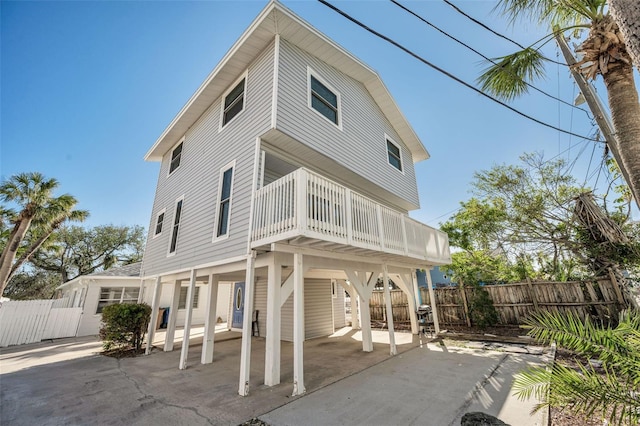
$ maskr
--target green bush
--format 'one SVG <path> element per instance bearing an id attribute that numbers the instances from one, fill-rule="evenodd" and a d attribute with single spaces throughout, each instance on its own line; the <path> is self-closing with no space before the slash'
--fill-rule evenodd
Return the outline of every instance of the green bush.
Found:
<path id="1" fill-rule="evenodd" d="M 498 324 L 499 316 L 495 308 L 488 292 L 480 286 L 476 286 L 469 301 L 469 311 L 472 323 L 482 329 Z"/>
<path id="2" fill-rule="evenodd" d="M 105 350 L 109 350 L 114 349 L 124 351 L 132 349 L 137 352 L 141 350 L 144 337 L 150 320 L 151 308 L 148 304 L 115 304 L 104 307 L 102 314 L 102 326 L 99 333 L 100 338 L 103 340 L 103 346 Z"/>

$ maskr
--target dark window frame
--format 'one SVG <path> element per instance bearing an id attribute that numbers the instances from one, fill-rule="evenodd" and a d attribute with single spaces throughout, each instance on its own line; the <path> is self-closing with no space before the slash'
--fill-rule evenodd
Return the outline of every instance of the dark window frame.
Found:
<path id="1" fill-rule="evenodd" d="M 232 85 L 232 88 L 225 93 L 222 100 L 221 113 L 221 123 L 220 128 L 224 127 L 245 110 L 246 104 L 246 91 L 247 73 L 245 72 L 243 76 Z"/>
<path id="2" fill-rule="evenodd" d="M 308 106 L 317 113 L 336 126 L 342 130 L 341 103 L 341 94 L 325 80 L 308 67 Z"/>
<path id="3" fill-rule="evenodd" d="M 168 255 L 174 255 L 177 251 L 177 245 L 183 207 L 184 201 L 184 196 L 176 200 L 174 210 L 174 217 L 171 230 L 171 237 L 170 239 Z"/>
<path id="4" fill-rule="evenodd" d="M 404 173 L 404 170 L 402 158 L 402 150 L 399 144 L 397 143 L 391 138 L 385 135 L 386 146 L 387 156 L 387 160 L 390 165 L 400 172 Z"/>
<path id="5" fill-rule="evenodd" d="M 214 234 L 214 240 L 225 238 L 229 237 L 229 230 L 233 192 L 233 186 L 235 171 L 235 160 L 221 168 L 219 176 L 219 188 L 217 200 L 218 200 L 217 205 L 216 226 Z"/>
<path id="6" fill-rule="evenodd" d="M 171 158 L 169 166 L 169 170 L 168 175 L 172 175 L 180 166 L 184 145 L 184 138 L 176 145 L 175 145 L 171 152 Z"/>

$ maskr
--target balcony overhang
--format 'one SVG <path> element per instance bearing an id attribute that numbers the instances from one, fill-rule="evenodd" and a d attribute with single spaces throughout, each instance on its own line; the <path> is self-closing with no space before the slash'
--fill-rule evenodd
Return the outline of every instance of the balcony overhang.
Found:
<path id="1" fill-rule="evenodd" d="M 451 264 L 451 259 L 447 234 L 414 220 L 407 215 L 384 206 L 362 195 L 306 169 L 302 168 L 262 188 L 254 193 L 254 207 L 251 240 L 251 248 L 258 251 L 279 251 L 290 252 L 308 249 L 361 259 L 366 258 L 386 263 L 392 263 L 419 267 Z"/>

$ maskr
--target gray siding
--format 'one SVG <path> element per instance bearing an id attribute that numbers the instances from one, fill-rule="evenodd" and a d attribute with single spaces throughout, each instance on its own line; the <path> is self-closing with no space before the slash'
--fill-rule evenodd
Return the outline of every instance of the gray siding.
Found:
<path id="1" fill-rule="evenodd" d="M 419 203 L 414 166 L 410 153 L 362 83 L 352 79 L 308 53 L 283 40 L 281 44 L 279 63 L 277 115 L 277 127 L 281 130 L 377 185 L 396 194 L 415 205 Z M 307 66 L 339 92 L 341 97 L 342 131 L 308 106 Z M 385 133 L 401 146 L 404 174 L 388 164 Z"/>
<path id="2" fill-rule="evenodd" d="M 327 336 L 333 333 L 332 305 L 331 288 L 330 280 L 312 279 L 305 279 L 305 339 L 310 339 L 318 337 Z M 281 327 L 281 339 L 287 341 L 293 341 L 293 297 L 291 295 L 282 307 Z"/>
<path id="3" fill-rule="evenodd" d="M 255 59 L 248 69 L 245 103 L 245 110 L 219 131 L 222 98 L 217 99 L 186 134 L 180 166 L 171 176 L 167 176 L 171 152 L 165 154 L 160 171 L 143 264 L 143 276 L 194 267 L 207 263 L 246 254 L 256 137 L 270 128 L 273 84 L 274 45 L 272 44 Z M 218 181 L 221 168 L 235 160 L 235 164 L 229 230 L 229 238 L 213 242 L 217 207 Z M 175 200 L 184 194 L 184 199 L 176 255 L 167 256 L 175 207 Z M 166 207 L 162 235 L 152 238 L 157 213 Z M 245 71 L 239 69 L 238 78 Z"/>

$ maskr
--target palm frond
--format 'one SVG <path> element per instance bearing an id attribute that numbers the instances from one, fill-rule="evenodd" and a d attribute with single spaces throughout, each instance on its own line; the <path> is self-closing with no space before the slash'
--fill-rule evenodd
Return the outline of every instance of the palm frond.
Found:
<path id="1" fill-rule="evenodd" d="M 640 403 L 632 386 L 625 385 L 614 372 L 607 370 L 602 374 L 595 372 L 593 368 L 582 367 L 577 370 L 572 369 L 556 363 L 552 368 L 535 367 L 516 375 L 514 385 L 514 394 L 520 399 L 527 399 L 533 396 L 541 402 L 536 405 L 534 411 L 548 406 L 565 407 L 575 412 L 580 412 L 591 418 L 596 413 L 611 412 L 609 420 L 613 423 L 636 422 L 640 419 Z"/>
<path id="2" fill-rule="evenodd" d="M 514 24 L 518 20 L 523 20 L 562 26 L 573 25 L 583 23 L 587 20 L 592 20 L 596 18 L 606 4 L 606 0 L 500 0 L 495 9 L 505 16 Z"/>
<path id="3" fill-rule="evenodd" d="M 530 47 L 518 52 L 496 59 L 481 75 L 476 81 L 480 84 L 482 90 L 502 99 L 509 101 L 528 92 L 528 87 L 527 83 L 531 82 L 544 76 L 544 57 L 540 52 L 535 49 Z"/>

